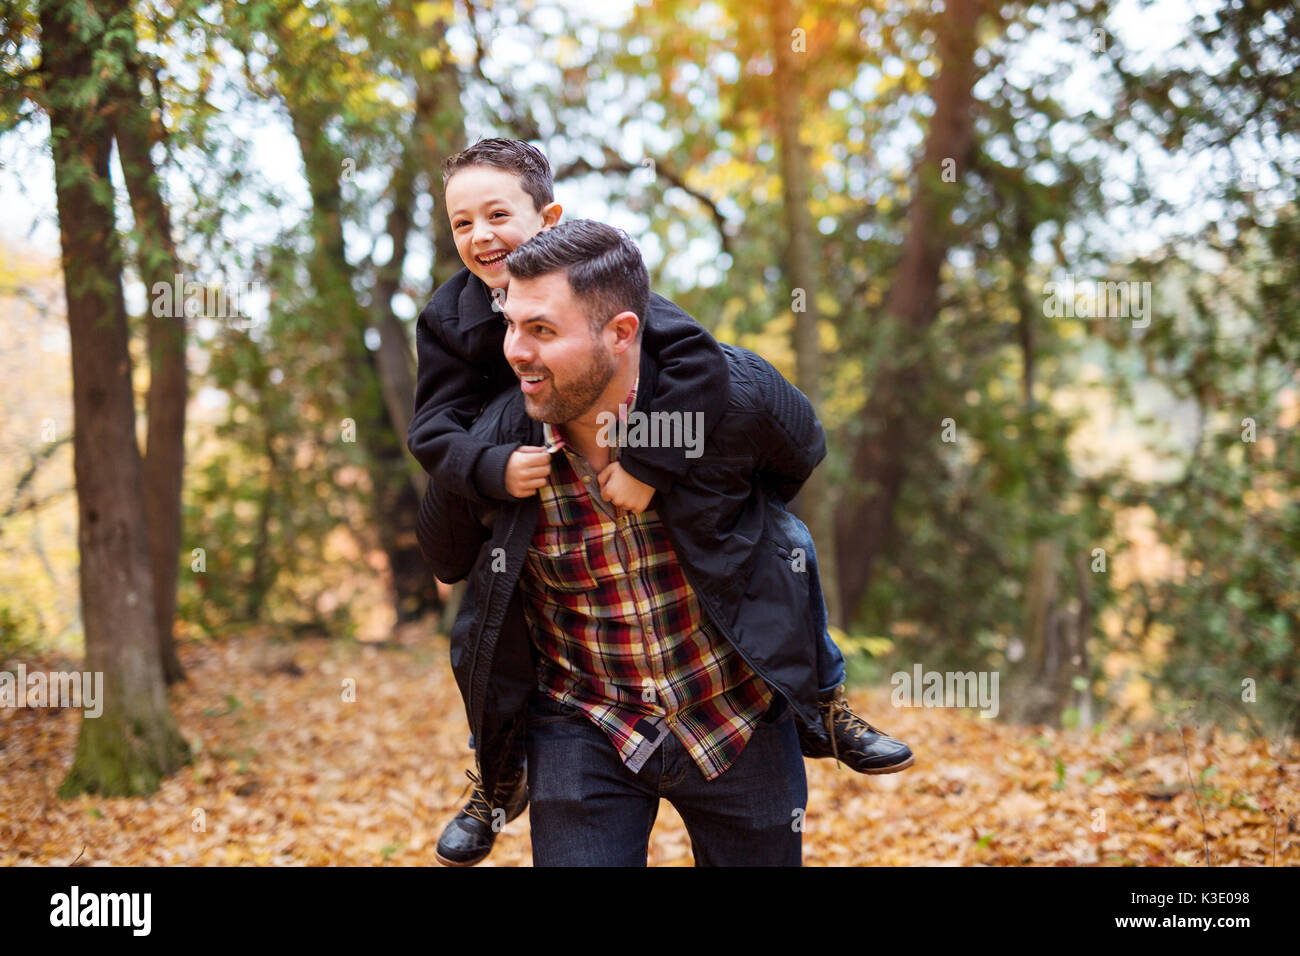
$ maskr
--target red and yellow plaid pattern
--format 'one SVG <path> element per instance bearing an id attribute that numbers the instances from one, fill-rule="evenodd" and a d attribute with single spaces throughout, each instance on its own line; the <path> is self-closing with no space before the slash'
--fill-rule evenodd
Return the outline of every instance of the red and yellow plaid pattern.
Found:
<path id="1" fill-rule="evenodd" d="M 578 707 L 607 734 L 626 766 L 636 773 L 670 731 L 680 741 L 707 780 L 718 777 L 739 757 L 774 694 L 712 625 L 683 573 L 660 519 L 651 508 L 640 515 L 620 514 L 600 498 L 598 478 L 584 459 L 566 446 L 553 456 L 549 483 L 540 489 L 540 515 L 520 583 L 538 661 L 539 689 L 554 700 Z M 548 446 L 557 437 L 546 427 Z M 625 404 L 633 406 L 636 387 Z"/>

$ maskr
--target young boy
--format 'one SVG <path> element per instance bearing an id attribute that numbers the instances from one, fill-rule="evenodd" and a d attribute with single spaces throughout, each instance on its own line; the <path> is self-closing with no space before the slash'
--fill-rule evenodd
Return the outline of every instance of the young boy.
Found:
<path id="1" fill-rule="evenodd" d="M 521 140 L 487 139 L 447 159 L 443 169 L 446 204 L 455 244 L 465 268 L 436 291 L 417 322 L 418 381 L 407 446 L 433 480 L 470 499 L 508 501 L 534 494 L 547 480 L 551 459 L 547 448 L 524 446 L 489 446 L 466 432 L 488 400 L 520 383 L 503 355 L 504 323 L 498 307 L 508 281 L 504 257 L 522 242 L 557 223 L 563 210 L 554 200 L 551 167 L 541 152 Z M 817 651 L 825 738 L 799 725 L 805 756 L 835 756 L 863 774 L 891 773 L 912 765 L 913 757 L 907 745 L 874 729 L 849 709 L 843 698 L 844 659 L 828 634 L 812 537 L 802 522 L 783 511 L 780 538 L 806 555 L 813 615 L 823 637 Z M 668 300 L 652 294 L 642 345 L 658 364 L 660 385 L 651 411 L 700 412 L 707 435 L 725 407 L 729 384 L 726 361 L 716 341 L 695 320 Z M 485 794 L 472 770 L 466 772 L 475 788 L 469 801 L 444 830 L 436 852 L 444 865 L 471 866 L 488 856 L 501 825 L 518 816 L 528 803 L 522 753 L 515 773 L 507 774 L 493 795 Z M 603 499 L 638 514 L 647 508 L 656 490 L 667 491 L 694 463 L 683 448 L 627 447 L 600 477 Z M 427 494 L 417 523 L 422 544 L 438 532 L 429 519 Z M 494 808 L 504 808 L 505 821 L 493 817 Z"/>

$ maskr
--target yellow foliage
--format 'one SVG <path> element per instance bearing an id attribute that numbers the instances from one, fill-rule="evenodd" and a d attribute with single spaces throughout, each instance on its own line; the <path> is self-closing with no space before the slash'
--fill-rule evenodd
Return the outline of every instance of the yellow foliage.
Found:
<path id="1" fill-rule="evenodd" d="M 865 653 L 873 657 L 883 657 L 893 652 L 895 646 L 893 641 L 887 637 L 868 635 L 851 635 L 836 626 L 829 626 L 828 631 L 834 642 L 842 651 L 850 653 Z"/>
<path id="2" fill-rule="evenodd" d="M 451 19 L 454 14 L 454 4 L 449 2 L 417 2 L 414 9 L 419 26 L 427 28 L 439 21 L 445 21 Z"/>
<path id="3" fill-rule="evenodd" d="M 0 348 L 0 376 L 10 386 L 0 400 L 0 500 L 18 507 L 4 522 L 0 564 L 0 622 L 21 642 L 38 640 L 46 647 L 73 654 L 80 649 L 81 633 L 78 596 L 77 501 L 73 491 L 72 410 L 71 356 L 65 315 L 62 277 L 57 259 L 36 255 L 19 245 L 0 242 L 0 313 L 6 316 L 4 341 Z M 42 460 L 24 490 L 15 501 L 19 478 L 38 460 Z M 37 306 L 39 301 L 49 310 L 43 316 Z M 51 441 L 60 443 L 47 458 Z"/>
<path id="4" fill-rule="evenodd" d="M 791 339 L 793 324 L 793 313 L 787 311 L 779 314 L 767 322 L 760 331 L 744 335 L 732 340 L 738 345 L 751 350 L 764 357 L 790 381 L 795 381 L 795 355 Z"/>
<path id="5" fill-rule="evenodd" d="M 427 47 L 420 51 L 419 57 L 421 65 L 425 70 L 432 71 L 437 70 L 441 65 L 443 61 L 443 56 L 437 47 Z"/>

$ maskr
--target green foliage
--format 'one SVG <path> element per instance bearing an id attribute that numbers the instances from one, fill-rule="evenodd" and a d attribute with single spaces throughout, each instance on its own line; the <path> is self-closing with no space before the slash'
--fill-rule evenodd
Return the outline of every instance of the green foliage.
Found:
<path id="1" fill-rule="evenodd" d="M 1132 636 L 1137 641 L 1158 626 L 1173 634 L 1160 674 L 1165 683 L 1198 702 L 1198 713 L 1211 719 L 1247 725 L 1258 731 L 1283 732 L 1300 724 L 1300 687 L 1296 667 L 1300 638 L 1300 603 L 1295 582 L 1300 576 L 1300 509 L 1295 494 L 1300 455 L 1295 426 L 1300 410 L 1296 384 L 1300 354 L 1300 304 L 1294 284 L 1282 284 L 1300 256 L 1295 205 L 1280 212 L 1274 225 L 1244 231 L 1224 273 L 1209 276 L 1172 257 L 1165 267 L 1171 288 L 1184 290 L 1187 306 L 1140 341 L 1139 350 L 1170 391 L 1192 406 L 1197 424 L 1194 442 L 1174 480 L 1146 484 L 1125 482 L 1124 500 L 1151 508 L 1161 542 L 1178 558 L 1179 572 L 1140 584 L 1132 600 L 1143 612 Z M 1242 682 L 1255 682 L 1255 701 L 1250 701 Z"/>
<path id="2" fill-rule="evenodd" d="M 330 551 L 330 536 L 340 528 L 359 523 L 369 501 L 365 486 L 340 482 L 339 475 L 365 461 L 356 443 L 345 441 L 344 424 L 356 406 L 337 370 L 336 356 L 300 316 L 312 315 L 307 291 L 300 310 L 291 275 L 280 275 L 281 304 L 274 305 L 265 341 L 225 329 L 210 348 L 209 380 L 228 397 L 224 420 L 216 425 L 208 453 L 190 462 L 184 500 L 187 549 L 203 548 L 207 571 L 195 571 L 192 560 L 182 574 L 179 617 L 211 633 L 256 620 L 339 633 L 347 631 L 347 605 L 323 599 L 326 592 L 342 587 L 350 576 L 367 574 L 364 563 Z"/>
<path id="3" fill-rule="evenodd" d="M 22 611 L 5 604 L 0 606 L 0 658 L 12 658 L 19 659 L 32 656 L 36 646 L 31 636 L 33 628 L 31 618 Z"/>
<path id="4" fill-rule="evenodd" d="M 904 245 L 921 237 L 912 218 L 918 185 L 941 174 L 919 165 L 952 20 L 926 4 L 813 0 L 796 7 L 804 47 L 798 61 L 817 285 L 805 290 L 822 316 L 827 471 L 837 492 L 863 490 L 848 450 L 883 427 L 864 412 L 870 402 L 906 409 L 924 428 L 898 449 L 904 476 L 890 531 L 860 607 L 844 642 L 852 680 L 880 680 L 899 665 L 1016 672 L 1039 547 L 1057 549 L 1053 613 L 1084 615 L 1085 653 L 1058 718 L 1081 724 L 1085 699 L 1104 709 L 1108 654 L 1156 685 L 1155 703 L 1192 698 L 1204 714 L 1266 732 L 1300 722 L 1300 647 L 1297 357 L 1300 353 L 1300 216 L 1297 212 L 1296 7 L 1283 2 L 1223 3 L 1159 63 L 1126 46 L 1110 3 L 1009 3 L 985 11 L 977 31 L 974 149 L 953 161 L 958 178 L 945 193 L 942 272 L 932 323 L 916 328 L 885 312 Z M 215 419 L 194 421 L 185 490 L 180 619 L 210 633 L 258 620 L 346 633 L 356 626 L 346 582 L 375 573 L 362 557 L 377 539 L 373 454 L 339 437 L 344 419 L 366 429 L 380 404 L 362 334 L 388 303 L 371 301 L 384 270 L 385 219 L 404 190 L 440 201 L 437 155 L 467 137 L 511 134 L 539 142 L 585 204 L 566 215 L 594 215 L 602 198 L 644 244 L 654 283 L 723 337 L 757 349 L 793 377 L 792 293 L 782 268 L 787 240 L 775 129 L 771 5 L 670 1 L 636 5 L 618 30 L 583 12 L 447 3 L 261 0 L 132 8 L 165 143 L 174 225 L 186 259 L 202 271 L 254 278 L 271 296 L 266 326 L 253 333 L 197 328 L 194 387 L 225 396 Z M 1150 326 L 1047 315 L 1046 283 L 1066 273 L 1153 284 L 1157 307 Z M 34 116 L 41 103 L 33 5 L 7 3 L 0 28 L 0 133 Z M 302 160 L 301 189 L 287 190 L 265 178 L 251 145 L 259 124 L 277 123 Z M 112 44 L 75 96 L 106 97 L 121 63 L 120 44 Z M 1170 199 L 1148 164 L 1164 160 L 1198 178 L 1191 201 Z M 411 244 L 429 257 L 440 210 L 417 205 Z M 1091 70 L 1102 106 L 1078 110 L 1066 87 L 1079 70 Z M 430 286 L 397 263 L 399 291 L 421 304 Z M 22 622 L 0 607 L 0 641 L 10 641 Z M 1128 438 L 1141 447 L 1136 462 L 1108 452 Z M 1051 36 L 1058 47 L 1044 58 L 1029 41 Z M 192 570 L 192 548 L 204 548 L 207 571 Z M 1128 530 L 1149 517 L 1151 542 Z M 1244 679 L 1255 680 L 1256 701 L 1242 700 Z M 891 371 L 920 369 L 901 387 Z"/>

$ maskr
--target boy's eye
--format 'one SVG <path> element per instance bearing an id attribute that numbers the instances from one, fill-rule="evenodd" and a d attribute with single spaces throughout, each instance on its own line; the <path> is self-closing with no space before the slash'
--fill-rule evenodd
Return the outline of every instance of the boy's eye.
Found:
<path id="1" fill-rule="evenodd" d="M 503 216 L 508 215 L 503 211 L 498 211 L 491 214 L 490 218 L 494 218 L 498 216 Z"/>

